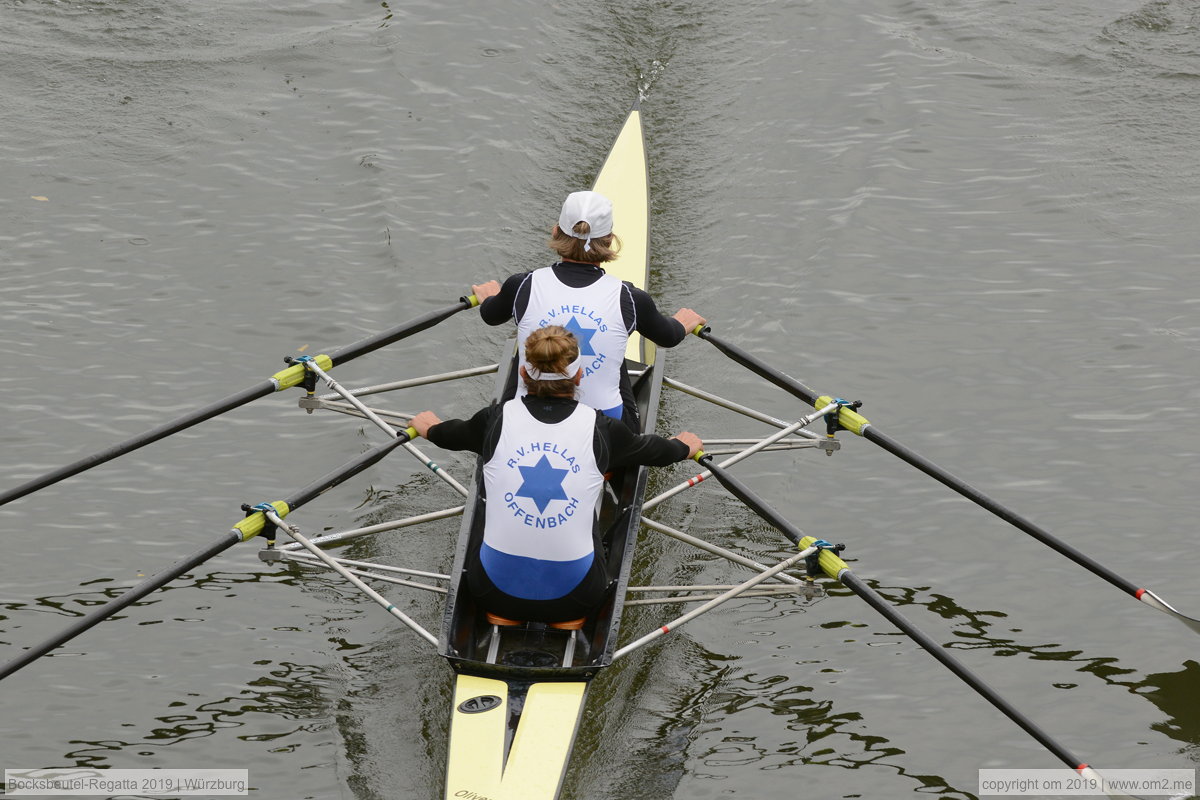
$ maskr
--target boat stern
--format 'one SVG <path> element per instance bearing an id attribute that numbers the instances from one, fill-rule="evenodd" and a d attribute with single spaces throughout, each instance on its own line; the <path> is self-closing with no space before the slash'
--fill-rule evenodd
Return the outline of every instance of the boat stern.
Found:
<path id="1" fill-rule="evenodd" d="M 557 797 L 581 717 L 587 684 L 579 681 L 527 683 L 459 673 L 456 678 L 449 745 L 445 800 L 552 800 Z"/>

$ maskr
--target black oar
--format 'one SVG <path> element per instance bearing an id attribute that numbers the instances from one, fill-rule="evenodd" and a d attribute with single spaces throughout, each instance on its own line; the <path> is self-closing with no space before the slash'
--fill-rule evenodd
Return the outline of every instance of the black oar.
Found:
<path id="1" fill-rule="evenodd" d="M 202 422 L 278 391 L 302 384 L 307 373 L 303 364 L 297 364 L 252 387 L 193 411 L 177 419 L 161 424 L 153 429 L 70 464 L 66 465 L 0 494 L 0 506 Z M 479 304 L 472 294 L 450 306 L 423 315 L 386 331 L 325 355 L 315 357 L 318 364 L 325 369 L 341 364 L 434 326 L 454 314 Z"/>
<path id="2" fill-rule="evenodd" d="M 266 524 L 265 511 L 254 511 L 214 542 L 163 571 L 145 580 L 121 595 L 96 608 L 59 633 L 26 651 L 0 668 L 0 679 L 4 678 L 173 580 L 236 544 L 250 539 L 262 532 Z M 270 504 L 279 516 L 285 516 L 289 511 L 299 507 L 379 461 L 395 449 L 417 434 L 411 427 L 396 438 L 364 453 L 295 493 L 288 499 Z"/>
<path id="3" fill-rule="evenodd" d="M 1087 764 L 1073 754 L 1014 707 L 985 682 L 955 658 L 951 654 L 892 607 L 874 590 L 851 572 L 845 562 L 832 549 L 823 549 L 819 556 L 820 568 L 830 577 L 840 582 L 871 605 L 889 621 L 975 690 L 1073 770 L 1099 782 L 1100 778 Z M 774 509 L 723 468 L 716 465 L 711 456 L 698 454 L 697 458 L 727 489 L 756 513 L 803 549 L 823 543 L 815 537 L 806 536 Z M 1110 797 L 1124 798 L 1128 795 L 1110 793 Z"/>
<path id="4" fill-rule="evenodd" d="M 867 419 L 848 406 L 843 406 L 838 413 L 838 425 L 871 441 L 1043 543 L 1127 593 L 1147 604 L 1176 618 L 1195 632 L 1200 633 L 1200 620 L 1184 615 L 1148 589 L 1141 587 L 1094 560 L 1026 518 L 874 428 Z M 818 409 L 834 401 L 832 397 L 820 395 L 797 380 L 779 371 L 742 349 L 713 335 L 709 328 L 697 330 L 696 336 L 709 341 L 728 357 Z"/>

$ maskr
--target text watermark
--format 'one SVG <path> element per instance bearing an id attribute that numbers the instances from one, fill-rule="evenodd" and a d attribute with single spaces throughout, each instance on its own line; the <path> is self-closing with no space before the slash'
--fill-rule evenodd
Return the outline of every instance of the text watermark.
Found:
<path id="1" fill-rule="evenodd" d="M 65 768 L 60 769 L 4 769 L 5 794 L 10 796 L 87 795 L 109 796 L 116 794 L 198 796 L 248 795 L 248 769 L 105 769 Z"/>
<path id="2" fill-rule="evenodd" d="M 982 796 L 1102 796 L 1119 793 L 1180 798 L 1190 797 L 1196 793 L 1196 769 L 1109 769 L 1102 772 L 1089 770 L 1081 774 L 1073 770 L 1062 768 L 1058 769 L 979 769 L 978 794 Z"/>

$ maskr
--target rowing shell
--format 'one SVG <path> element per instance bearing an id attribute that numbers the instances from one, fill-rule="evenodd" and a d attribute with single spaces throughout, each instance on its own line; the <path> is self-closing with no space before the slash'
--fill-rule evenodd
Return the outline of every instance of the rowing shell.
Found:
<path id="1" fill-rule="evenodd" d="M 599 514 L 611 582 L 602 605 L 578 631 L 557 630 L 536 622 L 514 627 L 490 626 L 466 589 L 464 574 L 467 555 L 479 549 L 483 534 L 482 457 L 476 467 L 474 492 L 466 502 L 439 647 L 456 672 L 445 789 L 446 799 L 539 800 L 557 798 L 582 714 L 589 681 L 612 661 L 648 477 L 646 467 L 632 467 L 611 476 Z M 613 201 L 615 229 L 623 242 L 619 258 L 606 267 L 607 272 L 644 289 L 648 273 L 648 193 L 647 168 L 640 110 L 636 103 L 629 113 L 593 187 Z M 661 368 L 654 344 L 634 334 L 628 342 L 626 360 L 644 431 L 653 431 L 662 380 Z M 497 400 L 514 379 L 515 359 L 497 386 Z"/>

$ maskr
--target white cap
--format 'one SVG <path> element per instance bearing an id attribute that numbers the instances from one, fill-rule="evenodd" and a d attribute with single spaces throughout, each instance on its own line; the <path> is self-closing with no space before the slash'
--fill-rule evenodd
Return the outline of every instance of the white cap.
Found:
<path id="1" fill-rule="evenodd" d="M 584 249 L 590 249 L 590 239 L 608 236 L 613 230 L 612 202 L 601 194 L 591 191 L 583 191 L 569 194 L 562 207 L 559 220 L 559 227 L 562 232 L 572 237 L 585 240 L 588 244 Z M 574 228 L 579 221 L 587 221 L 591 232 L 582 235 L 575 233 Z"/>

